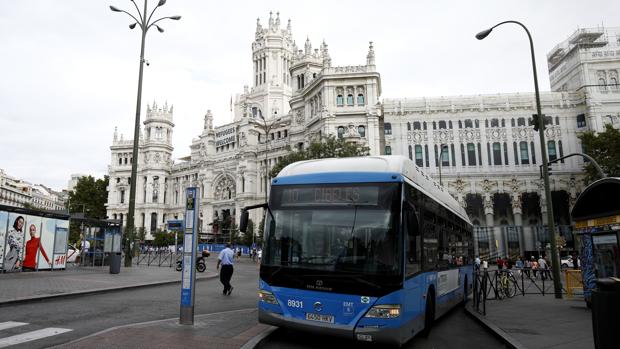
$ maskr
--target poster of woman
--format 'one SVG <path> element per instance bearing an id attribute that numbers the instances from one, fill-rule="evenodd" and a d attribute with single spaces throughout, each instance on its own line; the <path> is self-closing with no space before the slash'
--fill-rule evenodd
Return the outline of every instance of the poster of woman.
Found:
<path id="1" fill-rule="evenodd" d="M 40 226 L 40 217 L 39 220 L 39 225 L 32 223 L 34 220 L 29 220 L 29 226 L 28 230 L 29 234 L 29 238 L 25 246 L 25 256 L 23 262 L 22 269 L 25 271 L 33 271 L 37 270 L 37 258 L 40 251 L 41 257 L 46 261 L 48 265 L 51 265 L 51 262 L 45 250 L 41 244 L 41 239 L 37 232 L 38 230 L 37 226 L 41 227 Z"/>
<path id="2" fill-rule="evenodd" d="M 6 237 L 4 261 L 3 268 L 5 272 L 12 272 L 20 270 L 22 264 L 24 241 L 24 230 L 25 220 L 23 216 L 15 214 L 9 214 L 9 223 L 12 223 L 8 230 Z"/>

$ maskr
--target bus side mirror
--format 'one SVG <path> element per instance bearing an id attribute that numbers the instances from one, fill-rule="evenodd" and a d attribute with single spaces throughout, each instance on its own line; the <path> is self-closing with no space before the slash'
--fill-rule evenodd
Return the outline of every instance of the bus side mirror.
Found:
<path id="1" fill-rule="evenodd" d="M 240 218 L 239 230 L 244 233 L 246 232 L 248 223 L 249 214 L 247 210 L 242 210 L 242 212 Z"/>

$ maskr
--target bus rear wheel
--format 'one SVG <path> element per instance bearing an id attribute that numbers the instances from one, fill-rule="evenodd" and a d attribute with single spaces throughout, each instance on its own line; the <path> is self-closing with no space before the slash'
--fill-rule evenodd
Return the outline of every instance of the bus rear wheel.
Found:
<path id="1" fill-rule="evenodd" d="M 435 314 L 435 301 L 434 294 L 431 289 L 427 294 L 427 298 L 425 310 L 424 326 L 424 330 L 421 332 L 422 336 L 427 337 L 430 333 L 434 322 Z"/>

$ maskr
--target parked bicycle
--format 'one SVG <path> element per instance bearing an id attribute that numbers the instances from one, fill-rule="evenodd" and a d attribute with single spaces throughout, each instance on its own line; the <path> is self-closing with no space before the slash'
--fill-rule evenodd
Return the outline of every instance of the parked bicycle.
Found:
<path id="1" fill-rule="evenodd" d="M 514 275 L 511 270 L 500 270 L 498 274 L 499 279 L 498 281 L 497 288 L 498 298 L 502 299 L 505 298 L 511 298 L 516 295 L 518 290 L 517 281 Z"/>

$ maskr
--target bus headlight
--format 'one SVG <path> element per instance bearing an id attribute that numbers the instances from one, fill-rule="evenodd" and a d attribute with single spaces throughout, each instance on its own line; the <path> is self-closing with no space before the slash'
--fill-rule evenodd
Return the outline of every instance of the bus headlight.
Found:
<path id="1" fill-rule="evenodd" d="M 364 317 L 373 318 L 396 318 L 400 316 L 400 311 L 401 305 L 397 304 L 392 305 L 377 305 L 372 307 L 367 313 Z"/>
<path id="2" fill-rule="evenodd" d="M 277 305 L 279 303 L 278 302 L 273 294 L 274 293 L 272 293 L 268 291 L 260 290 L 258 294 L 260 300 L 266 303 L 271 304 Z"/>

